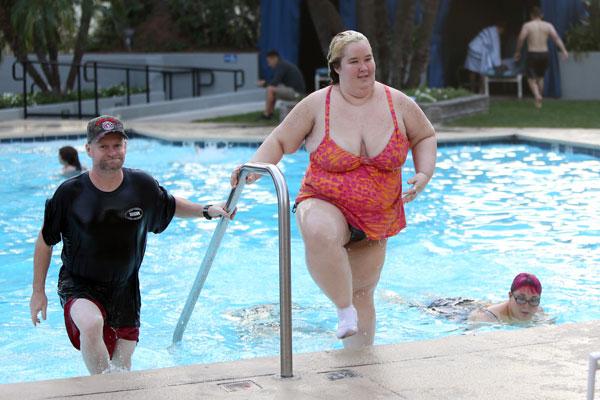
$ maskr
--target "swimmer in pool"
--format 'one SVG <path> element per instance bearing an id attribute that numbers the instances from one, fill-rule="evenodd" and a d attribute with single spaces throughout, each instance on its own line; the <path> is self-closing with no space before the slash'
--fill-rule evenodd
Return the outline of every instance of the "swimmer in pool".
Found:
<path id="1" fill-rule="evenodd" d="M 70 177 L 78 174 L 85 170 L 85 167 L 82 166 L 79 159 L 77 150 L 71 146 L 64 146 L 59 149 L 59 161 L 62 166 L 61 174 L 66 177 Z"/>
<path id="2" fill-rule="evenodd" d="M 474 310 L 469 316 L 468 321 L 473 322 L 505 323 L 509 324 L 516 323 L 531 322 L 535 315 L 543 313 L 539 305 L 541 300 L 542 287 L 540 282 L 535 275 L 528 273 L 520 273 L 513 280 L 508 296 L 508 300 L 501 303 Z"/>

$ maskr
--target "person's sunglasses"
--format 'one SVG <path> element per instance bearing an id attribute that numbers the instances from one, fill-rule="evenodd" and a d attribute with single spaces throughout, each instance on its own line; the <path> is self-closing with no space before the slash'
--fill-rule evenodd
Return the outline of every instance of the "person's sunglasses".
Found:
<path id="1" fill-rule="evenodd" d="M 515 296 L 511 294 L 515 301 L 518 305 L 523 305 L 527 303 L 532 306 L 538 306 L 540 303 L 540 297 L 533 297 L 529 299 L 526 298 L 526 296 L 520 295 Z"/>

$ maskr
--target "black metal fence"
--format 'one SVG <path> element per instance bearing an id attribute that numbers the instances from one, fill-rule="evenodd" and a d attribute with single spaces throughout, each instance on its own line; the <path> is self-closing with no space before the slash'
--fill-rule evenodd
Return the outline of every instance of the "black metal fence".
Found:
<path id="1" fill-rule="evenodd" d="M 126 105 L 131 105 L 132 86 L 131 82 L 133 73 L 143 73 L 145 99 L 146 103 L 151 103 L 150 75 L 155 74 L 160 75 L 165 101 L 174 100 L 173 77 L 181 77 L 189 83 L 191 97 L 197 97 L 201 95 L 203 89 L 215 85 L 215 74 L 227 74 L 231 76 L 234 91 L 245 85 L 245 75 L 243 70 L 239 69 L 212 68 L 181 66 L 113 63 L 107 62 L 89 61 L 83 64 L 76 64 L 76 75 L 75 90 L 77 94 L 77 111 L 73 114 L 64 111 L 54 112 L 31 112 L 28 107 L 28 96 L 34 93 L 37 84 L 33 83 L 29 86 L 27 71 L 28 65 L 33 66 L 52 67 L 71 67 L 71 63 L 60 62 L 44 63 L 37 61 L 30 61 L 23 63 L 15 61 L 12 66 L 12 76 L 15 81 L 22 81 L 23 113 L 25 119 L 31 116 L 42 117 L 56 117 L 67 118 L 74 117 L 79 119 L 99 116 L 99 76 L 104 71 L 121 71 L 125 74 L 123 84 L 125 88 Z M 84 112 L 82 104 L 82 81 L 92 85 L 93 91 L 94 108 L 92 113 Z M 17 69 L 17 65 L 21 65 L 21 74 L 19 77 Z"/>

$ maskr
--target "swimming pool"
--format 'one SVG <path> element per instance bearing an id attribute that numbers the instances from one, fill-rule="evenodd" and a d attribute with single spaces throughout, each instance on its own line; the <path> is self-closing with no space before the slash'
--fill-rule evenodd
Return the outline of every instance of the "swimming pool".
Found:
<path id="1" fill-rule="evenodd" d="M 544 286 L 542 307 L 559 323 L 600 319 L 600 230 L 600 159 L 584 155 L 563 153 L 524 144 L 496 144 L 440 147 L 437 174 L 423 195 L 407 206 L 408 229 L 389 241 L 386 263 L 376 297 L 378 311 L 377 344 L 427 339 L 464 332 L 464 324 L 430 315 L 420 306 L 435 298 L 459 296 L 490 301 L 504 300 L 513 275 L 524 270 L 538 274 Z M 230 225 L 180 345 L 169 351 L 172 333 L 217 222 L 175 219 L 163 235 L 149 235 L 147 251 L 141 272 L 142 306 L 141 338 L 132 363 L 136 370 L 194 363 L 206 363 L 279 354 L 276 194 L 267 178 L 247 187 L 240 200 L 238 216 Z M 0 383 L 88 375 L 79 353 L 71 347 L 63 327 L 62 311 L 55 291 L 60 260 L 60 245 L 55 248 L 47 282 L 48 319 L 35 329 L 31 324 L 28 304 L 31 291 L 33 244 L 42 220 L 44 201 L 61 181 L 57 158 L 58 148 L 66 144 L 77 145 L 84 163 L 89 163 L 80 140 L 0 144 L 0 355 Z M 173 146 L 149 139 L 131 139 L 126 165 L 147 170 L 173 193 L 202 202 L 226 198 L 229 192 L 228 176 L 234 166 L 247 160 L 255 149 Z M 292 218 L 292 264 L 293 338 L 294 352 L 319 351 L 342 347 L 334 335 L 336 312 L 306 272 L 302 242 Z M 288 181 L 292 202 L 296 195 L 307 160 L 306 152 L 285 158 L 280 166 Z M 410 159 L 404 172 L 406 178 L 413 172 Z"/>

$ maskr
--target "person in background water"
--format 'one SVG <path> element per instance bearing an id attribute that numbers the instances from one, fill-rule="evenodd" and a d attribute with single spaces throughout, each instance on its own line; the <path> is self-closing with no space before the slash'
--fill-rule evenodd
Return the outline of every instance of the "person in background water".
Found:
<path id="1" fill-rule="evenodd" d="M 534 104 L 537 109 L 542 107 L 544 84 L 544 76 L 549 63 L 548 38 L 552 38 L 560 50 L 562 58 L 566 60 L 568 57 L 568 53 L 563 43 L 552 24 L 542 20 L 543 16 L 541 9 L 535 5 L 530 12 L 531 20 L 523 25 L 520 33 L 518 37 L 516 49 L 514 56 L 515 61 L 519 61 L 521 57 L 521 50 L 526 39 L 527 41 L 526 70 L 528 84 L 534 96 L 535 100 Z"/>
<path id="2" fill-rule="evenodd" d="M 253 162 L 279 163 L 284 154 L 295 153 L 303 144 L 311 156 L 295 205 L 297 222 L 303 238 L 309 272 L 320 288 L 337 308 L 338 322 L 337 337 L 344 340 L 344 347 L 359 347 L 373 344 L 376 324 L 374 293 L 383 267 L 388 239 L 406 227 L 404 204 L 414 200 L 424 189 L 434 173 L 437 143 L 433 127 L 420 108 L 410 97 L 375 80 L 376 67 L 369 40 L 357 31 L 346 31 L 336 35 L 331 41 L 327 58 L 332 85 L 314 92 L 302 99 L 264 141 L 252 158 Z M 402 169 L 410 148 L 416 172 L 406 181 L 410 186 L 403 192 Z M 237 186 L 240 167 L 235 167 L 231 177 L 231 186 Z M 249 175 L 246 180 L 251 182 L 257 179 L 257 175 Z"/>
<path id="3" fill-rule="evenodd" d="M 86 169 L 81 165 L 78 155 L 78 151 L 74 147 L 70 146 L 64 146 L 59 149 L 59 162 L 63 167 L 60 173 L 64 176 L 69 177 L 79 174 Z"/>
<path id="4" fill-rule="evenodd" d="M 532 320 L 536 313 L 541 312 L 540 304 L 542 289 L 542 285 L 535 275 L 528 273 L 519 273 L 513 280 L 508 296 L 508 300 L 504 302 L 475 310 L 468 317 L 469 322 L 515 323 L 528 322 Z"/>
<path id="5" fill-rule="evenodd" d="M 303 76 L 297 66 L 281 58 L 280 54 L 275 50 L 270 50 L 266 56 L 267 64 L 273 71 L 273 77 L 268 83 L 264 80 L 259 80 L 256 85 L 267 88 L 265 105 L 265 109 L 260 118 L 270 120 L 273 116 L 276 99 L 289 100 L 293 100 L 300 99 L 305 93 L 305 84 Z"/>
<path id="6" fill-rule="evenodd" d="M 59 186 L 51 198 L 46 201 L 43 225 L 35 243 L 34 260 L 33 289 L 30 301 L 31 318 L 34 326 L 40 323 L 39 314 L 46 320 L 47 302 L 45 284 L 54 245 L 62 240 L 63 244 L 58 282 L 58 294 L 64 310 L 64 317 L 67 333 L 74 347 L 80 349 L 85 363 L 91 374 L 130 369 L 132 356 L 139 337 L 141 297 L 139 287 L 139 271 L 145 251 L 147 232 L 160 233 L 166 229 L 174 215 L 181 217 L 230 218 L 230 214 L 220 205 L 202 205 L 171 195 L 150 176 L 142 171 L 123 167 L 128 139 L 121 121 L 112 116 L 101 116 L 88 121 L 86 150 L 93 162 L 91 170 L 68 179 Z"/>

